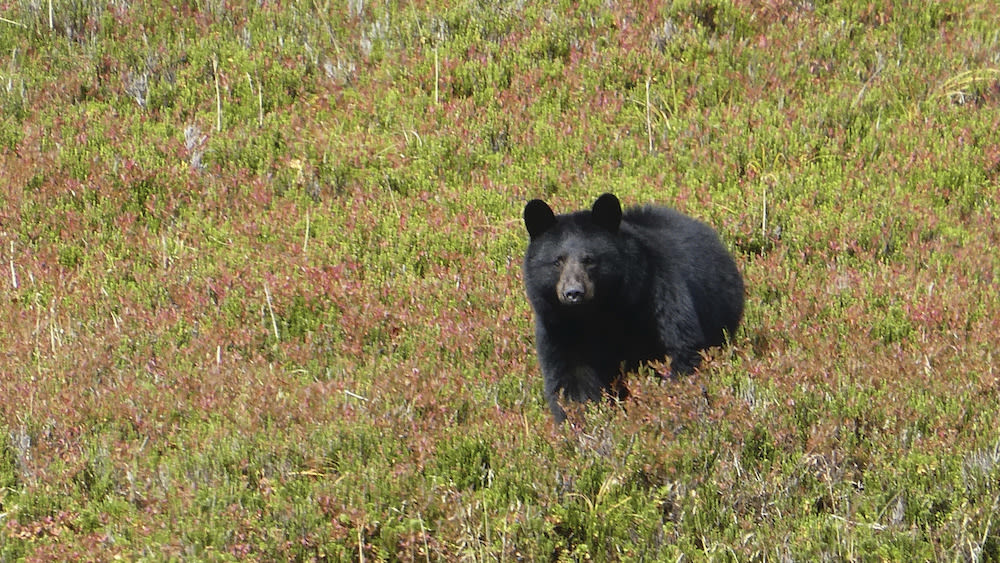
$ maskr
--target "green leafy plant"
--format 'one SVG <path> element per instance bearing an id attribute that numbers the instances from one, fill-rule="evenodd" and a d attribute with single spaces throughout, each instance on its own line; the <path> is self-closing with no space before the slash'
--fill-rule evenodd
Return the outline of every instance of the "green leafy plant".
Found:
<path id="1" fill-rule="evenodd" d="M 5 4 L 0 16 L 0 287 L 0 560 L 220 559 L 233 560 L 859 560 L 996 559 L 1000 553 L 996 351 L 1000 314 L 998 239 L 1000 88 L 995 3 L 765 2 L 706 0 L 628 4 L 589 1 L 546 6 L 515 2 L 221 4 L 53 2 Z M 744 325 L 690 377 L 664 381 L 649 368 L 628 376 L 629 400 L 580 408 L 565 429 L 550 425 L 519 271 L 526 240 L 521 218 L 524 201 L 542 196 L 561 209 L 579 208 L 606 190 L 630 204 L 664 203 L 711 223 L 734 252 L 748 284 Z"/>

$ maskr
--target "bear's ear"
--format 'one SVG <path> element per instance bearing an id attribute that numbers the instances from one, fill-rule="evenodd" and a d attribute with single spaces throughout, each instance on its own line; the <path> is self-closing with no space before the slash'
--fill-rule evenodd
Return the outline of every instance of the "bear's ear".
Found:
<path id="1" fill-rule="evenodd" d="M 554 225 L 556 221 L 555 216 L 551 208 L 543 201 L 539 199 L 535 199 L 528 202 L 525 207 L 523 216 L 525 225 L 531 240 L 535 239 Z"/>
<path id="2" fill-rule="evenodd" d="M 618 231 L 622 217 L 622 211 L 620 203 L 616 196 L 609 193 L 605 193 L 596 200 L 592 207 L 592 219 L 594 223 L 603 228 L 614 233 Z"/>

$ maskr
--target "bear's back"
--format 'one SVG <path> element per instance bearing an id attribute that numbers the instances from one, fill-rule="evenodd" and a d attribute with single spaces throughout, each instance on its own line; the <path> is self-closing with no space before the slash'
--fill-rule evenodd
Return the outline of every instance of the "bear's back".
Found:
<path id="1" fill-rule="evenodd" d="M 660 279 L 662 294 L 672 294 L 676 289 L 676 284 L 682 284 L 691 296 L 710 345 L 722 344 L 723 329 L 734 333 L 742 315 L 744 286 L 737 265 L 714 229 L 703 222 L 666 207 L 645 206 L 627 209 L 623 216 L 623 228 L 647 250 L 653 275 Z"/>
<path id="2" fill-rule="evenodd" d="M 622 221 L 623 227 L 652 249 L 656 255 L 664 254 L 674 263 L 697 259 L 699 254 L 706 252 L 712 255 L 719 254 L 728 254 L 714 229 L 700 221 L 673 209 L 659 206 L 643 206 L 626 209 Z"/>
<path id="3" fill-rule="evenodd" d="M 714 231 L 702 222 L 671 208 L 650 205 L 646 206 L 632 207 L 625 210 L 623 216 L 623 222 L 641 228 L 670 231 L 684 231 L 708 229 Z"/>

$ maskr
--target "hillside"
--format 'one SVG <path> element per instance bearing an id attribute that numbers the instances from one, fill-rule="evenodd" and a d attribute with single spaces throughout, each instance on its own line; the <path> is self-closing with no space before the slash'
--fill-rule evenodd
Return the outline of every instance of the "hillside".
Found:
<path id="1" fill-rule="evenodd" d="M 995 365 L 1000 318 L 1000 7 L 994 2 L 715 0 L 564 2 L 549 8 L 518 1 L 176 2 L 18 1 L 0 5 L 0 561 L 125 560 L 675 561 L 680 560 L 995 560 L 1000 558 L 1000 373 Z M 696 374 L 663 384 L 647 370 L 630 377 L 631 399 L 570 412 L 573 424 L 554 426 L 545 403 L 520 268 L 527 237 L 520 215 L 526 200 L 542 196 L 560 210 L 580 209 L 608 190 L 628 204 L 666 204 L 715 226 L 748 284 L 746 316 L 731 345 L 711 351 Z"/>

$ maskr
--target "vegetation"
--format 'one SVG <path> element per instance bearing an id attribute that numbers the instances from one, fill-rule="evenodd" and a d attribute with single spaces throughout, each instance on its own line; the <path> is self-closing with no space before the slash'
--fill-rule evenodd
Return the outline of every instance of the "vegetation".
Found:
<path id="1" fill-rule="evenodd" d="M 995 2 L 716 0 L 533 3 L 500 1 L 179 3 L 13 0 L 0 7 L 0 561 L 147 559 L 244 560 L 997 560 L 1000 556 L 1000 375 L 995 351 L 1000 322 L 1000 9 Z M 603 191 L 615 191 L 626 204 L 666 203 L 715 225 L 736 256 L 749 286 L 745 326 L 693 376 L 662 384 L 647 371 L 631 376 L 632 399 L 570 413 L 575 424 L 555 428 L 544 404 L 519 264 L 527 241 L 519 215 L 527 198 L 544 197 L 560 210 L 583 206 Z"/>

